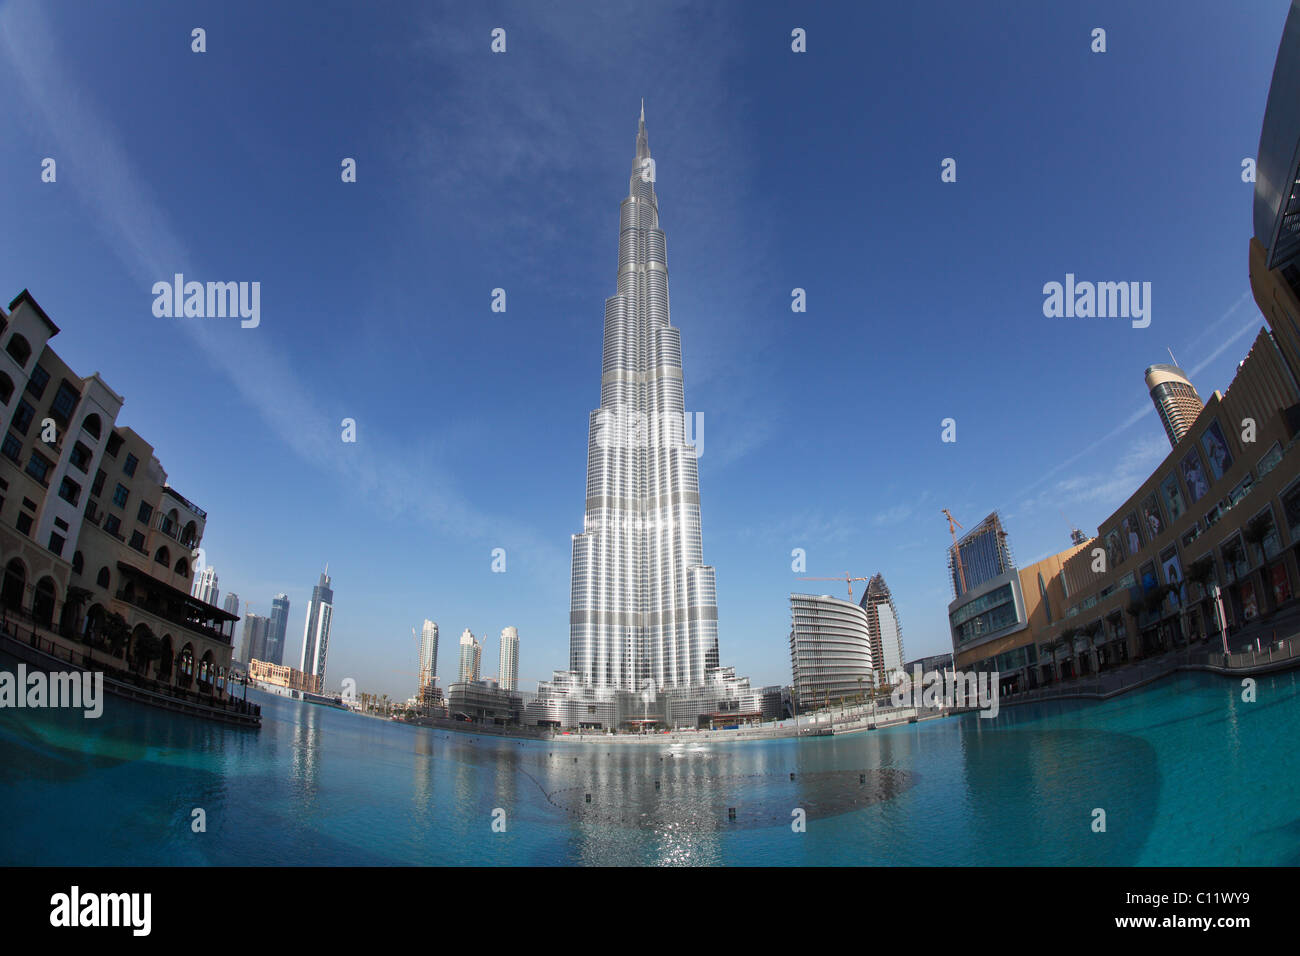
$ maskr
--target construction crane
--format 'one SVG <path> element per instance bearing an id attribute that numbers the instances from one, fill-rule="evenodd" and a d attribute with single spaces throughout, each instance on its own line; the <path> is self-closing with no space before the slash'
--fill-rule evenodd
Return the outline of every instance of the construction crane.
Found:
<path id="1" fill-rule="evenodd" d="M 953 541 L 953 553 L 959 578 L 962 594 L 967 590 L 963 567 L 961 560 L 960 550 L 957 545 L 957 537 L 954 531 L 958 528 L 964 528 L 964 526 L 952 516 L 949 509 L 941 509 L 941 513 L 945 515 L 948 520 L 950 533 Z"/>
<path id="2" fill-rule="evenodd" d="M 1086 534 L 1070 521 L 1064 513 L 1063 509 L 1057 508 L 1070 530 L 1071 543 L 1076 544 L 1083 544 L 1086 540 Z"/>
<path id="3" fill-rule="evenodd" d="M 841 577 L 801 577 L 800 580 L 840 581 L 844 581 L 848 585 L 849 601 L 852 602 L 853 596 L 852 581 L 869 581 L 870 579 L 866 577 L 853 577 L 847 573 Z"/>

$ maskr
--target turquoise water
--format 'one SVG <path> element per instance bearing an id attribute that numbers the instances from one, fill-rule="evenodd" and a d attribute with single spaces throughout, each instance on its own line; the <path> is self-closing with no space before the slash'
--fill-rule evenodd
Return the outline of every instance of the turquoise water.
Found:
<path id="1" fill-rule="evenodd" d="M 1300 747 L 1300 673 L 1259 679 L 1256 703 L 1242 702 L 1240 682 L 1191 673 L 1105 703 L 1065 702 L 1004 709 L 995 721 L 965 716 L 834 738 L 693 745 L 581 745 L 482 738 L 401 725 L 251 692 L 263 707 L 264 728 L 254 732 L 216 726 L 109 697 L 99 721 L 68 712 L 0 710 L 0 864 L 137 865 L 629 864 L 845 865 L 1300 865 Z M 206 811 L 206 833 L 191 832 L 193 808 Z M 1106 833 L 1092 832 L 1094 807 L 1106 812 Z M 794 808 L 806 813 L 806 832 L 792 830 Z M 505 833 L 492 830 L 495 808 L 504 811 Z"/>

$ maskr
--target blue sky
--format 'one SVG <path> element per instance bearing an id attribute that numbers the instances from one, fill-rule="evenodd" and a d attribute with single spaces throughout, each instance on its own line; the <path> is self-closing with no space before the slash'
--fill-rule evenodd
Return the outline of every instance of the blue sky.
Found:
<path id="1" fill-rule="evenodd" d="M 278 590 L 293 600 L 286 657 L 296 662 L 309 590 L 329 561 L 337 610 L 327 678 L 405 698 L 415 690 L 413 626 L 438 621 L 444 687 L 464 628 L 488 636 L 483 672 L 495 675 L 500 628 L 518 626 L 524 687 L 568 663 L 569 536 L 582 528 L 588 412 L 598 403 L 604 299 L 615 290 L 618 204 L 625 194 L 643 95 L 669 252 L 673 323 L 682 330 L 687 408 L 704 416 L 701 486 L 705 559 L 717 568 L 721 657 L 760 684 L 789 682 L 789 592 L 844 590 L 796 580 L 790 550 L 806 549 L 809 575 L 885 573 L 899 607 L 908 658 L 948 650 L 945 506 L 969 527 L 998 507 L 1022 565 L 1068 545 L 1068 521 L 1092 533 L 1169 450 L 1141 378 L 1171 347 L 1204 396 L 1226 387 L 1261 323 L 1246 277 L 1252 186 L 1241 181 L 1241 159 L 1253 156 L 1287 3 L 819 3 L 385 4 L 361 14 L 342 4 L 141 3 L 119 8 L 0 1 L 0 122 L 1 294 L 28 288 L 63 330 L 53 345 L 83 375 L 98 370 L 127 400 L 120 419 L 153 442 L 174 486 L 209 512 L 206 549 L 221 582 L 265 614 Z M 1152 282 L 1152 322 L 1044 318 L 1042 285 L 1070 272 L 1084 280 Z M 177 272 L 197 280 L 261 282 L 261 321 L 155 318 L 151 286 Z M 956 418 L 958 442 L 940 443 L 940 421 Z M 340 182 L 342 158 L 357 159 L 357 183 Z M 793 287 L 807 289 L 808 312 L 790 312 Z M 207 53 L 191 53 L 191 28 L 207 30 Z M 939 181 L 943 158 L 957 159 L 957 183 Z M 1107 53 L 1090 52 L 1092 28 L 1107 30 Z M 45 156 L 57 159 L 57 183 L 39 181 Z M 342 418 L 357 420 L 358 442 L 341 442 Z M 507 53 L 489 51 L 494 27 L 506 29 Z M 807 53 L 790 51 L 793 28 L 807 30 Z M 489 309 L 495 287 L 507 289 L 507 312 Z M 492 549 L 506 549 L 506 573 L 492 573 Z"/>

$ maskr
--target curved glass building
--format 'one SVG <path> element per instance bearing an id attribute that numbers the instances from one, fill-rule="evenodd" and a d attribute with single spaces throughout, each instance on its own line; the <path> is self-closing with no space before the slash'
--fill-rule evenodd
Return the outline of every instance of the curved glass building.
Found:
<path id="1" fill-rule="evenodd" d="M 790 598 L 792 619 L 790 639 L 794 700 L 799 711 L 806 712 L 842 700 L 854 700 L 872 690 L 875 669 L 872 648 L 872 635 L 866 610 L 861 606 L 825 595 L 792 594 Z"/>

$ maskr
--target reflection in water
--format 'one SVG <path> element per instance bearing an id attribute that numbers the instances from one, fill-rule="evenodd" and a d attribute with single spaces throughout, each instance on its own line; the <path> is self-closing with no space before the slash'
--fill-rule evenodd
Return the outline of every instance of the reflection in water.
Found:
<path id="1" fill-rule="evenodd" d="M 625 775 L 600 774 L 599 782 L 588 782 L 547 793 L 548 801 L 575 820 L 630 826 L 666 833 L 732 830 L 790 825 L 795 808 L 803 810 L 805 819 L 812 821 L 866 807 L 895 796 L 914 784 L 915 774 L 894 770 L 851 770 L 789 775 L 767 775 L 755 774 L 720 776 L 707 773 L 669 774 L 654 779 Z"/>
<path id="2" fill-rule="evenodd" d="M 314 804 L 321 747 L 320 735 L 322 707 L 302 703 L 293 726 L 291 757 L 292 773 L 303 809 L 310 809 Z"/>
<path id="3" fill-rule="evenodd" d="M 0 711 L 0 815 L 33 823 L 10 829 L 0 844 L 0 864 L 94 865 L 681 864 L 980 865 L 1179 865 L 1288 864 L 1300 858 L 1300 831 L 1290 797 L 1300 779 L 1300 751 L 1290 740 L 1300 713 L 1300 685 L 1295 674 L 1258 679 L 1258 703 L 1242 702 L 1240 683 L 1195 675 L 1100 704 L 1063 703 L 1007 708 L 994 720 L 965 716 L 858 734 L 809 739 L 696 744 L 522 741 L 406 726 L 252 692 L 265 717 L 259 733 L 208 724 L 111 697 L 97 722 L 60 712 Z M 187 816 L 196 805 L 207 808 L 210 840 L 193 840 Z M 1108 832 L 1092 833 L 1091 811 L 1107 811 Z M 806 830 L 790 827 L 796 806 L 806 812 Z M 504 809 L 505 830 L 492 828 L 494 808 Z M 1237 813 L 1245 788 L 1251 795 L 1251 814 Z"/>

